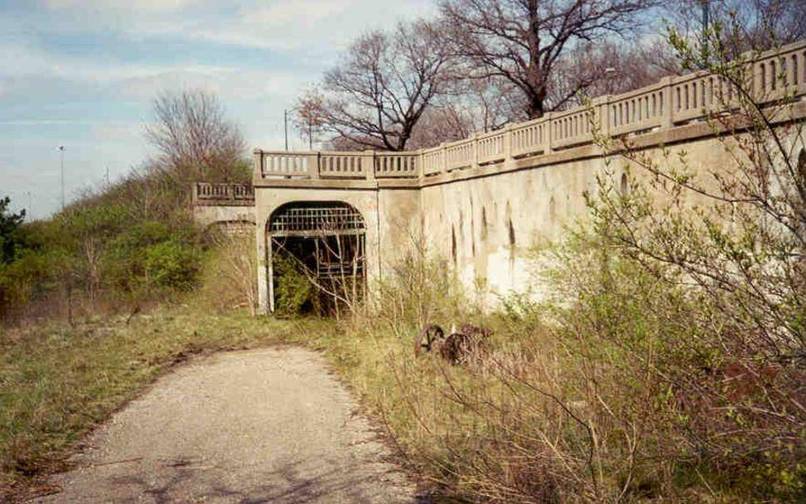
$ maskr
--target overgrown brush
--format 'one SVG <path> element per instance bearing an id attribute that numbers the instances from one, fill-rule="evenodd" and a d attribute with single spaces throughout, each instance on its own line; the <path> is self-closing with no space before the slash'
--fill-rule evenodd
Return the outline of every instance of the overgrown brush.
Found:
<path id="1" fill-rule="evenodd" d="M 255 276 L 257 260 L 252 233 L 229 233 L 219 230 L 211 230 L 210 237 L 214 247 L 204 264 L 197 296 L 200 300 L 220 313 L 225 313 L 234 309 L 245 308 L 255 317 L 257 308 L 257 282 Z"/>
<path id="2" fill-rule="evenodd" d="M 205 255 L 213 244 L 211 238 L 193 220 L 190 206 L 193 183 L 202 180 L 210 182 L 247 182 L 251 176 L 250 163 L 243 157 L 244 143 L 237 126 L 225 119 L 223 108 L 215 96 L 203 91 L 188 90 L 178 93 L 163 93 L 154 102 L 155 121 L 147 129 L 147 138 L 159 154 L 116 182 L 86 191 L 50 219 L 25 224 L 7 212 L 7 202 L 0 206 L 0 245 L 3 249 L 0 266 L 0 322 L 18 322 L 39 318 L 66 318 L 72 323 L 78 317 L 123 311 L 136 312 L 144 305 L 172 298 L 197 287 Z"/>
<path id="3" fill-rule="evenodd" d="M 668 149 L 657 155 L 635 149 L 626 139 L 616 146 L 610 139 L 600 139 L 601 147 L 624 158 L 624 168 L 608 164 L 595 194 L 589 195 L 590 223 L 553 248 L 556 266 L 548 276 L 557 298 L 534 302 L 522 297 L 505 300 L 503 314 L 481 315 L 436 260 L 421 253 L 405 260 L 377 290 L 381 294 L 368 314 L 356 318 L 349 333 L 376 351 L 360 350 L 355 375 L 390 373 L 393 379 L 364 382 L 363 392 L 376 403 L 402 451 L 422 474 L 453 494 L 478 502 L 604 502 L 650 500 L 731 502 L 740 500 L 775 502 L 806 499 L 806 417 L 804 252 L 806 224 L 806 150 L 801 124 L 778 122 L 792 102 L 786 97 L 762 107 L 741 62 L 727 63 L 716 35 L 709 53 L 693 50 L 674 37 L 683 61 L 720 77 L 730 88 L 730 116 L 714 115 L 708 122 L 735 164 L 733 168 L 692 166 L 684 153 Z M 432 356 L 414 359 L 411 343 L 423 323 L 473 319 L 497 330 L 489 351 L 464 366 L 451 366 Z"/>
<path id="4" fill-rule="evenodd" d="M 755 362 L 725 344 L 731 336 L 704 300 L 647 273 L 638 262 L 614 250 L 593 234 L 580 234 L 555 251 L 560 265 L 550 279 L 562 294 L 562 303 L 509 299 L 509 312 L 485 315 L 474 309 L 437 259 L 414 255 L 402 263 L 380 288 L 376 307 L 341 324 L 342 335 L 324 336 L 320 344 L 370 405 L 376 408 L 411 467 L 441 489 L 443 494 L 487 502 L 598 502 L 652 500 L 729 502 L 739 499 L 792 499 L 803 492 L 803 419 L 795 409 L 804 378 L 796 366 L 768 369 L 737 367 L 736 362 Z M 487 351 L 461 366 L 452 366 L 432 354 L 415 358 L 412 344 L 423 321 L 460 322 L 469 320 L 495 329 Z M 434 297 L 416 296 L 415 292 L 431 293 Z"/>

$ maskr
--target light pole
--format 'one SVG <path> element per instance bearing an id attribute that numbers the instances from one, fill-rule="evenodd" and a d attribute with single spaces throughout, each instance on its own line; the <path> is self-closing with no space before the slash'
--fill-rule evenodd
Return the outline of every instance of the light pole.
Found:
<path id="1" fill-rule="evenodd" d="M 613 94 L 614 84 L 613 86 L 613 81 L 615 78 L 616 68 L 612 67 L 608 67 L 604 69 L 604 73 L 607 83 L 607 94 L 609 95 Z"/>
<path id="2" fill-rule="evenodd" d="M 64 210 L 65 204 L 65 199 L 64 176 L 64 156 L 65 146 L 61 145 L 60 144 L 59 148 L 61 160 L 61 178 L 61 209 Z"/>

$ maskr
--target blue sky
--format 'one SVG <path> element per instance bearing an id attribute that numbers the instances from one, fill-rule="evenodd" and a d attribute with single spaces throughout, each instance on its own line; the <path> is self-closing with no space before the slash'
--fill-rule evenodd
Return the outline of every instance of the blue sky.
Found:
<path id="1" fill-rule="evenodd" d="M 15 208 L 29 207 L 29 194 L 34 218 L 43 218 L 60 206 L 59 145 L 65 145 L 66 194 L 69 200 L 83 189 L 103 182 L 108 168 L 112 180 L 145 161 L 151 152 L 142 135 L 144 126 L 151 118 L 151 99 L 162 90 L 200 88 L 218 93 L 230 117 L 240 125 L 250 147 L 281 148 L 283 141 L 282 109 L 291 106 L 300 91 L 314 82 L 354 37 L 369 29 L 390 27 L 398 20 L 433 13 L 432 0 L 249 0 L 231 1 L 193 0 L 0 0 L 0 195 L 11 195 Z M 303 148 L 303 141 L 292 135 L 291 143 Z"/>

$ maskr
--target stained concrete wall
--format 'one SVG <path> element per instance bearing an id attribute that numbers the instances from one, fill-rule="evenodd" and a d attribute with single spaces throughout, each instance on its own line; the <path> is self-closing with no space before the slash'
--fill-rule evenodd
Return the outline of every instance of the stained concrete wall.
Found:
<path id="1" fill-rule="evenodd" d="M 611 156 L 608 163 L 604 157 L 592 157 L 582 160 L 568 160 L 510 172 L 428 185 L 421 189 L 422 226 L 426 231 L 432 248 L 451 262 L 465 287 L 469 289 L 483 286 L 488 306 L 497 304 L 502 296 L 512 293 L 529 293 L 538 298 L 547 294 L 545 282 L 541 282 L 539 270 L 550 262 L 549 254 L 543 253 L 545 246 L 566 236 L 567 227 L 590 220 L 584 192 L 595 195 L 598 190 L 597 176 L 610 177 L 614 188 L 619 188 L 622 175 L 628 170 L 634 177 L 650 177 L 649 173 L 621 156 Z M 732 140 L 706 137 L 666 146 L 656 146 L 642 151 L 660 166 L 682 168 L 681 154 L 685 156 L 688 169 L 702 175 L 698 182 L 707 184 L 713 171 L 729 171 L 737 169 L 736 158 L 725 148 Z M 714 202 L 689 191 L 685 196 L 687 205 L 698 205 L 698 212 L 707 212 Z M 792 153 L 804 148 L 804 138 L 795 134 L 785 139 Z"/>
<path id="2" fill-rule="evenodd" d="M 438 254 L 450 260 L 464 285 L 469 288 L 483 287 L 488 293 L 488 302 L 495 303 L 498 295 L 505 295 L 513 291 L 522 293 L 540 289 L 535 283 L 531 266 L 535 248 L 561 236 L 564 225 L 586 215 L 584 191 L 595 191 L 596 179 L 604 164 L 600 158 L 566 163 L 423 187 L 421 194 L 421 206 L 423 214 L 423 227 L 428 230 L 429 242 Z"/>
<path id="3" fill-rule="evenodd" d="M 248 223 L 255 224 L 255 206 L 237 206 L 215 205 L 195 205 L 193 208 L 193 214 L 195 221 L 205 226 L 228 223 Z"/>

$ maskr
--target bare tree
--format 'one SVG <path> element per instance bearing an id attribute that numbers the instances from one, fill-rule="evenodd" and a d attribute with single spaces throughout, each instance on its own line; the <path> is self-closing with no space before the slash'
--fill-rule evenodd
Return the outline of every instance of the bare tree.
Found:
<path id="1" fill-rule="evenodd" d="M 153 102 L 155 120 L 153 124 L 146 126 L 146 137 L 160 153 L 156 163 L 159 168 L 182 181 L 207 179 L 215 181 L 239 179 L 243 177 L 245 143 L 237 126 L 225 118 L 223 106 L 215 95 L 201 90 L 187 90 L 180 92 L 163 92 Z"/>
<path id="2" fill-rule="evenodd" d="M 306 139 L 309 149 L 313 150 L 313 145 L 319 138 L 322 134 L 326 119 L 323 113 L 324 107 L 323 100 L 323 96 L 314 89 L 307 91 L 300 97 L 294 110 L 294 126 L 301 138 Z"/>
<path id="3" fill-rule="evenodd" d="M 702 9 L 707 7 L 709 21 L 712 31 L 707 37 L 713 43 L 718 42 L 728 53 L 731 58 L 736 58 L 741 53 L 752 49 L 759 51 L 770 49 L 783 44 L 803 39 L 806 35 L 806 24 L 803 20 L 806 15 L 806 3 L 801 0 L 683 0 L 664 6 L 662 13 L 667 23 L 679 34 L 702 44 L 703 24 L 703 16 L 699 15 L 691 16 L 692 12 L 699 14 Z M 713 33 L 714 26 L 721 26 L 720 35 Z"/>
<path id="4" fill-rule="evenodd" d="M 531 118 L 541 117 L 548 110 L 561 108 L 581 90 L 603 75 L 604 67 L 595 72 L 578 75 L 568 74 L 571 79 L 562 90 L 553 89 L 552 77 L 561 61 L 571 49 L 587 50 L 611 35 L 623 35 L 637 28 L 641 21 L 640 14 L 653 4 L 655 0 L 556 0 L 550 1 L 528 0 L 441 0 L 441 11 L 448 25 L 454 51 L 470 63 L 470 78 L 501 77 L 515 85 L 525 95 L 527 115 Z"/>
<path id="5" fill-rule="evenodd" d="M 360 37 L 348 50 L 343 60 L 325 75 L 319 95 L 314 94 L 301 98 L 299 109 L 320 118 L 323 130 L 331 134 L 333 143 L 358 147 L 378 148 L 397 151 L 405 149 L 420 118 L 447 80 L 448 52 L 440 41 L 438 28 L 424 20 L 406 24 L 400 23 L 392 33 L 376 31 Z"/>
<path id="6" fill-rule="evenodd" d="M 682 69 L 680 63 L 671 47 L 665 41 L 657 40 L 634 44 L 624 44 L 613 42 L 605 42 L 584 50 L 576 49 L 570 52 L 569 56 L 558 61 L 557 69 L 551 77 L 553 95 L 564 96 L 577 90 L 580 82 L 587 83 L 586 87 L 580 90 L 567 101 L 568 105 L 584 105 L 585 99 L 608 94 L 623 93 L 656 83 L 664 76 L 681 74 Z"/>
<path id="7" fill-rule="evenodd" d="M 510 82 L 499 78 L 487 79 L 456 79 L 446 85 L 445 90 L 432 103 L 422 116 L 415 128 L 409 143 L 409 148 L 425 148 L 437 146 L 441 143 L 467 138 L 476 132 L 486 132 L 499 129 L 509 122 L 525 119 L 523 97 Z"/>

